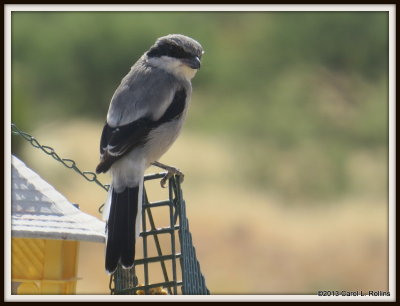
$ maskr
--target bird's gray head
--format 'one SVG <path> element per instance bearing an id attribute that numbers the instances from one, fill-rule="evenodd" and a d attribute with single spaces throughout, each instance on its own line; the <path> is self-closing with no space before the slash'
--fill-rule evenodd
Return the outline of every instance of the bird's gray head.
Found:
<path id="1" fill-rule="evenodd" d="M 202 46 L 195 40 L 189 37 L 179 34 L 172 34 L 159 38 L 151 48 L 146 52 L 147 60 L 151 65 L 155 66 L 175 75 L 189 80 L 194 77 L 196 71 L 200 68 L 201 58 L 204 52 Z"/>

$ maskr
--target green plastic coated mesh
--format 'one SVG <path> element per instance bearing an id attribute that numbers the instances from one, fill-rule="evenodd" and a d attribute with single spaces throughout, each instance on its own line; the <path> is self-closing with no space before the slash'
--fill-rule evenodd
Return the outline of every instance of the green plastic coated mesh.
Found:
<path id="1" fill-rule="evenodd" d="M 195 249 L 193 244 L 186 212 L 185 201 L 183 200 L 180 177 L 174 176 L 168 180 L 168 200 L 149 203 L 146 188 L 143 197 L 142 220 L 142 228 L 141 239 L 137 240 L 136 245 L 142 240 L 142 258 L 136 259 L 134 269 L 123 269 L 120 265 L 110 279 L 110 286 L 111 294 L 161 294 L 206 295 L 211 294 L 206 286 L 205 279 L 201 272 Z M 164 210 L 168 208 L 168 226 L 156 227 L 155 220 L 156 210 Z M 145 176 L 145 188 L 147 182 L 163 178 L 166 173 L 159 173 Z M 162 275 L 162 282 L 158 279 L 153 280 L 153 274 L 157 269 L 157 276 Z M 140 257 L 137 251 L 136 258 Z M 157 254 L 151 257 L 152 252 Z"/>

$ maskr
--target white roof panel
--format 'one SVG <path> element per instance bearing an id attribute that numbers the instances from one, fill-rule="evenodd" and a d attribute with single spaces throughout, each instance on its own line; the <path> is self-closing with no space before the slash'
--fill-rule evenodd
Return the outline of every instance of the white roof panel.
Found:
<path id="1" fill-rule="evenodd" d="M 12 237 L 52 239 L 59 239 L 101 242 L 105 242 L 105 223 L 94 217 L 81 211 L 72 204 L 60 193 L 16 157 L 12 156 L 12 221 Z"/>

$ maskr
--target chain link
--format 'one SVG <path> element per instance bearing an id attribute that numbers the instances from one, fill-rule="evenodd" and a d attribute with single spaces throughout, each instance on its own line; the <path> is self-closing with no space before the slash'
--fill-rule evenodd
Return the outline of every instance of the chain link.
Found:
<path id="1" fill-rule="evenodd" d="M 12 133 L 22 136 L 25 140 L 29 142 L 33 147 L 40 149 L 45 153 L 53 157 L 57 161 L 61 163 L 66 167 L 73 170 L 85 178 L 87 181 L 95 183 L 106 191 L 109 189 L 109 185 L 104 185 L 98 180 L 97 176 L 94 172 L 88 171 L 81 171 L 76 164 L 75 160 L 62 158 L 55 152 L 54 148 L 45 145 L 41 145 L 37 139 L 27 133 L 20 130 L 16 125 L 12 123 L 11 125 Z M 104 204 L 98 209 L 100 213 Z"/>

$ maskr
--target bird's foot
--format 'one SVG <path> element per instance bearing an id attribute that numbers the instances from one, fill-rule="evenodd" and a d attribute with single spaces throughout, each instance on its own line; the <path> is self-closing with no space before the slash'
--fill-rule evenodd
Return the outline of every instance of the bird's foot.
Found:
<path id="1" fill-rule="evenodd" d="M 165 176 L 161 179 L 160 184 L 162 188 L 166 188 L 166 184 L 169 179 L 175 175 L 179 177 L 180 183 L 182 183 L 184 179 L 184 175 L 180 170 L 170 166 L 165 165 L 156 161 L 157 162 L 153 162 L 152 165 L 156 166 L 165 170 L 168 172 Z"/>

